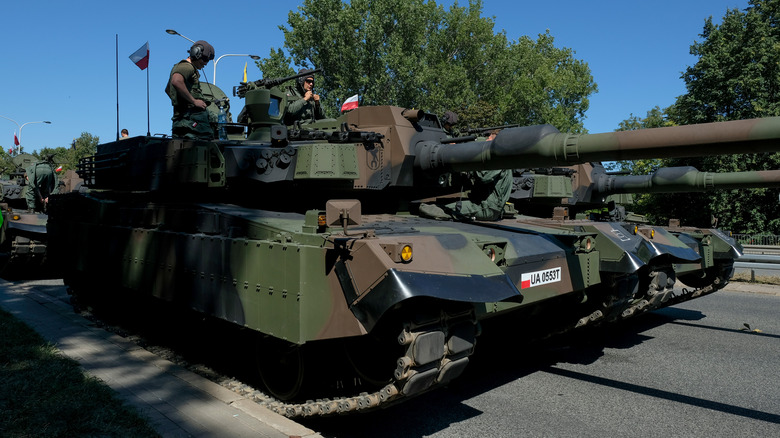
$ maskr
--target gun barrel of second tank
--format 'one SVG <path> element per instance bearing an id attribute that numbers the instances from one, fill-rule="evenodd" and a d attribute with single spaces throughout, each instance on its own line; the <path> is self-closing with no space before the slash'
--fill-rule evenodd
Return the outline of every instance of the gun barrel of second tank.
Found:
<path id="1" fill-rule="evenodd" d="M 733 172 L 712 172 L 700 171 L 691 166 L 662 168 L 648 175 L 638 175 L 624 176 L 602 175 L 598 182 L 597 191 L 603 194 L 624 193 L 662 193 L 685 192 L 701 192 L 714 189 L 776 188 L 780 186 L 780 170 Z"/>
<path id="2" fill-rule="evenodd" d="M 449 145 L 426 142 L 418 148 L 416 162 L 421 168 L 447 167 L 457 171 L 466 170 L 504 169 L 563 166 L 588 162 L 700 156 L 771 152 L 780 151 L 780 117 L 754 119 L 596 134 L 563 134 L 550 125 L 541 125 L 504 129 L 491 141 L 465 143 Z"/>

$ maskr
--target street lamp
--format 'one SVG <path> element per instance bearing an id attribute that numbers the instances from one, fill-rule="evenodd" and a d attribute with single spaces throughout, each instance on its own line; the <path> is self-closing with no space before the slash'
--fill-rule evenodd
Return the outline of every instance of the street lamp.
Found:
<path id="1" fill-rule="evenodd" d="M 21 151 L 22 131 L 23 127 L 29 124 L 41 123 L 50 124 L 51 124 L 51 121 L 41 121 L 27 122 L 21 125 L 19 125 L 19 123 L 14 120 L 4 116 L 0 116 L 3 118 L 13 122 L 17 125 L 19 132 L 18 143 L 19 141 L 19 152 Z"/>
<path id="2" fill-rule="evenodd" d="M 225 54 L 218 57 L 214 62 L 213 73 L 213 77 L 212 79 L 215 86 L 216 84 L 216 73 L 217 65 L 220 59 L 224 57 L 231 56 L 247 56 L 253 59 L 254 60 L 259 60 L 261 56 L 246 54 Z"/>
<path id="3" fill-rule="evenodd" d="M 178 35 L 186 39 L 194 44 L 195 44 L 195 41 L 181 34 L 174 30 L 170 29 L 166 29 L 166 32 L 169 34 L 174 35 Z"/>

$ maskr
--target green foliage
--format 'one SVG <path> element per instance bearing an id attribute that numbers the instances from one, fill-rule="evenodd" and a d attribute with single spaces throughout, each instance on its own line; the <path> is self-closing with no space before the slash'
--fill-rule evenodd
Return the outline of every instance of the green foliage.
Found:
<path id="1" fill-rule="evenodd" d="M 10 172 L 15 171 L 16 167 L 12 161 L 12 157 L 7 151 L 3 149 L 4 150 L 0 150 L 0 177 L 4 178 L 8 177 Z"/>
<path id="2" fill-rule="evenodd" d="M 466 7 L 455 3 L 447 10 L 432 0 L 305 0 L 296 12 L 289 12 L 287 26 L 281 26 L 292 62 L 297 66 L 323 68 L 325 72 L 319 91 L 329 116 L 337 115 L 340 102 L 357 93 L 361 98 L 361 105 L 391 105 L 422 109 L 438 114 L 450 109 L 459 112 L 461 128 L 512 123 L 550 123 L 565 131 L 581 132 L 589 95 L 597 90 L 587 64 L 574 58 L 571 49 L 554 47 L 554 38 L 547 32 L 535 40 L 525 37 L 509 42 L 504 32 L 494 32 L 494 19 L 482 17 L 482 1 L 470 0 Z M 272 50 L 270 57 L 258 63 L 266 76 L 269 71 L 279 72 L 285 65 L 286 60 L 281 50 Z"/>
<path id="3" fill-rule="evenodd" d="M 88 156 L 94 155 L 97 151 L 97 146 L 99 143 L 99 137 L 94 136 L 84 131 L 79 138 L 75 139 L 70 148 L 59 147 L 55 148 L 43 148 L 32 154 L 38 158 L 44 160 L 49 156 L 53 156 L 53 161 L 57 164 L 62 165 L 63 171 L 68 170 L 76 170 L 79 160 Z"/>
<path id="4" fill-rule="evenodd" d="M 711 17 L 705 21 L 700 40 L 691 45 L 691 54 L 698 57 L 696 64 L 687 68 L 682 76 L 688 92 L 678 97 L 676 103 L 662 111 L 657 107 L 643 120 L 633 116 L 620 124 L 620 130 L 732 120 L 780 115 L 780 0 L 750 0 L 748 8 L 743 11 L 734 8 L 726 11 L 721 24 L 715 25 Z M 717 217 L 719 227 L 741 233 L 767 232 L 780 235 L 780 206 L 777 189 L 753 189 L 749 190 L 719 190 L 703 193 L 654 194 L 640 196 L 636 209 L 658 223 L 664 223 L 670 218 L 680 218 L 686 225 L 709 226 L 712 216 Z M 643 173 L 661 166 L 693 166 L 702 171 L 725 172 L 780 169 L 780 154 L 765 153 L 693 158 L 637 161 L 631 168 L 632 173 Z"/>
<path id="5" fill-rule="evenodd" d="M 285 53 L 280 49 L 275 49 L 271 48 L 269 57 L 254 62 L 262 73 L 262 78 L 266 79 L 287 77 L 298 73 L 290 67 L 291 59 L 283 54 Z"/>

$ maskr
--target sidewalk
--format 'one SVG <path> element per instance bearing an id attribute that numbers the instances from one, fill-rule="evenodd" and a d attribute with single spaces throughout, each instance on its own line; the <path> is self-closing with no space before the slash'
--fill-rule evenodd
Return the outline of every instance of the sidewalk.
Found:
<path id="1" fill-rule="evenodd" d="M 276 438 L 299 437 L 320 437 L 316 433 L 194 373 L 159 357 L 139 347 L 134 343 L 104 330 L 90 326 L 91 322 L 74 313 L 61 280 L 13 283 L 0 280 L 0 306 L 25 323 L 54 345 L 66 356 L 79 362 L 87 373 L 100 379 L 112 388 L 128 403 L 149 419 L 149 423 L 164 437 L 263 437 Z"/>
<path id="2" fill-rule="evenodd" d="M 780 285 L 761 284 L 744 282 L 739 282 L 731 281 L 721 290 L 725 291 L 736 292 L 745 292 L 780 296 Z"/>

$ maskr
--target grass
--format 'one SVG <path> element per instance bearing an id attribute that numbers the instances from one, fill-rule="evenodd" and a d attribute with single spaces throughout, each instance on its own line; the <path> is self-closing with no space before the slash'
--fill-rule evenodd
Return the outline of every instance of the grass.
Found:
<path id="1" fill-rule="evenodd" d="M 133 408 L 122 403 L 111 389 L 103 384 L 100 380 L 86 375 L 76 362 L 61 355 L 56 348 L 23 323 L 0 308 L 0 437 L 155 437 L 159 436 Z"/>
<path id="2" fill-rule="evenodd" d="M 755 280 L 751 280 L 751 273 L 743 272 L 734 275 L 731 280 L 732 281 L 760 284 L 776 285 L 780 285 L 780 277 L 772 276 L 755 276 Z"/>

